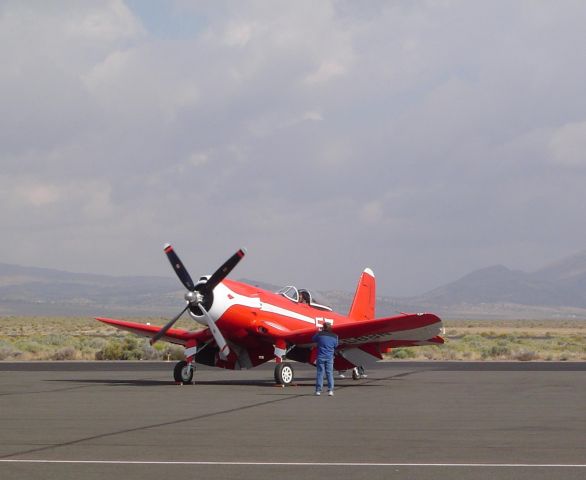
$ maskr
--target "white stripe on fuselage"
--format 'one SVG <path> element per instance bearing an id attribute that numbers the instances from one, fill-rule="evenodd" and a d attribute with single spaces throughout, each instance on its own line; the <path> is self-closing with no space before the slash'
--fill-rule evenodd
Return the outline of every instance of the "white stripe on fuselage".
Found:
<path id="1" fill-rule="evenodd" d="M 303 321 L 315 325 L 316 323 L 315 318 L 310 317 L 291 311 L 287 309 L 263 302 L 261 305 L 261 311 L 273 313 Z"/>
<path id="2" fill-rule="evenodd" d="M 317 319 L 313 317 L 307 316 L 269 303 L 261 302 L 260 298 L 247 296 L 236 293 L 221 282 L 214 290 L 214 295 L 215 299 L 209 313 L 216 321 L 232 306 L 239 305 L 295 319 L 311 325 L 316 325 Z M 415 341 L 423 341 L 428 340 L 440 334 L 440 329 L 441 322 L 428 325 L 413 329 L 391 332 L 384 332 L 373 334 L 366 334 L 351 338 L 340 339 L 342 344 L 356 345 L 373 342 L 380 342 L 392 340 Z M 193 318 L 200 323 L 208 325 L 204 316 L 197 316 L 190 312 Z"/>
<path id="3" fill-rule="evenodd" d="M 305 322 L 316 326 L 316 319 L 287 309 L 263 302 L 257 297 L 250 297 L 236 293 L 220 282 L 214 290 L 214 302 L 209 312 L 216 321 L 232 306 L 239 305 L 255 309 L 259 309 L 264 312 L 273 313 Z M 198 316 L 190 312 L 191 316 L 198 322 L 202 324 L 207 325 L 206 317 L 202 316 Z"/>

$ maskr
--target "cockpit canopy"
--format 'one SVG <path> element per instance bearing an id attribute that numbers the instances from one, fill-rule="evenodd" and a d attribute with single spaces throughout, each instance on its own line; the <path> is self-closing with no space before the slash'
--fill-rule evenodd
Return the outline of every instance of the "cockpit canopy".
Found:
<path id="1" fill-rule="evenodd" d="M 286 286 L 279 290 L 277 293 L 285 297 L 294 302 L 299 303 L 304 303 L 314 308 L 325 311 L 332 311 L 331 307 L 324 305 L 315 301 L 314 295 L 307 289 L 299 289 L 294 286 Z"/>

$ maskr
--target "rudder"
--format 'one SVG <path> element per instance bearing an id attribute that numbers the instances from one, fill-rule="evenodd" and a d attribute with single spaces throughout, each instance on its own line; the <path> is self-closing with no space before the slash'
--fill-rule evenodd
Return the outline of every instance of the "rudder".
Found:
<path id="1" fill-rule="evenodd" d="M 356 290 L 352 304 L 349 312 L 348 317 L 355 320 L 369 320 L 375 318 L 376 287 L 374 273 L 370 268 L 366 268 L 361 275 Z"/>

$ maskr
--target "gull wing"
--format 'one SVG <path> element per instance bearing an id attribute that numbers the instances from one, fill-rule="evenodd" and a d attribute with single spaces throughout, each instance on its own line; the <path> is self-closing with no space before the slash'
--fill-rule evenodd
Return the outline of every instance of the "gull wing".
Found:
<path id="1" fill-rule="evenodd" d="M 207 328 L 203 330 L 192 332 L 185 330 L 172 328 L 167 331 L 161 340 L 176 344 L 185 346 L 189 342 L 194 340 L 198 343 L 208 342 L 212 337 L 211 332 Z M 101 317 L 97 317 L 96 320 L 122 330 L 124 330 L 138 335 L 152 338 L 162 327 L 135 322 L 114 319 Z"/>
<path id="2" fill-rule="evenodd" d="M 342 344 L 356 344 L 386 341 L 390 342 L 390 346 L 404 346 L 421 344 L 419 342 L 443 343 L 443 339 L 439 337 L 443 327 L 441 319 L 432 313 L 423 313 L 411 314 L 403 313 L 396 316 L 343 324 L 338 328 L 334 325 L 333 331 L 338 335 Z"/>
<path id="3" fill-rule="evenodd" d="M 441 319 L 432 313 L 419 313 L 415 314 L 403 313 L 395 316 L 369 320 L 356 321 L 334 324 L 332 331 L 338 335 L 341 346 L 346 345 L 388 342 L 390 347 L 403 346 L 412 346 L 431 343 L 443 343 L 443 339 L 439 336 L 443 327 Z M 311 338 L 318 332 L 314 326 L 300 330 L 291 331 L 284 328 L 279 328 L 273 323 L 265 322 L 266 336 L 277 339 L 281 339 L 291 344 L 301 345 L 311 343 Z"/>

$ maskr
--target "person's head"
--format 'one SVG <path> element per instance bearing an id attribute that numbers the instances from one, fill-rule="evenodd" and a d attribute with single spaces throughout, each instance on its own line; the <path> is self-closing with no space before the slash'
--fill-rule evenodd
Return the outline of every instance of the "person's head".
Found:
<path id="1" fill-rule="evenodd" d="M 333 325 L 333 320 L 329 319 L 325 319 L 323 325 L 323 329 L 326 331 L 330 331 Z"/>
<path id="2" fill-rule="evenodd" d="M 311 297 L 308 291 L 306 290 L 301 290 L 299 293 L 301 301 L 301 302 L 306 304 L 311 305 Z"/>

